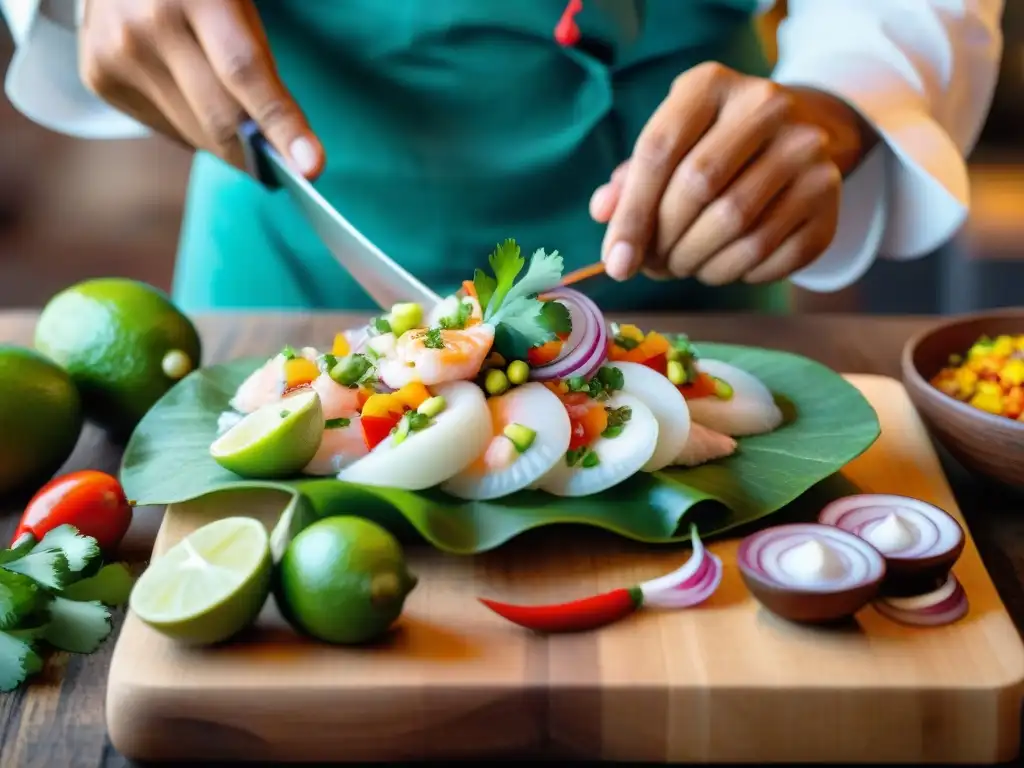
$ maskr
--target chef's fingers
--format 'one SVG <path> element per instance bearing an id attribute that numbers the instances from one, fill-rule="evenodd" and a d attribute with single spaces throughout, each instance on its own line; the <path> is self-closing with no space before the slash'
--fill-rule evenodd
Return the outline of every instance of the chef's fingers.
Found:
<path id="1" fill-rule="evenodd" d="M 639 269 L 653 240 L 658 217 L 659 203 L 672 175 L 680 161 L 713 123 L 717 115 L 722 94 L 735 73 L 717 64 L 703 64 L 688 71 L 676 79 L 669 94 L 655 112 L 642 130 L 634 148 L 620 197 L 608 225 L 602 248 L 602 259 L 610 276 L 618 280 L 628 279 Z"/>
<path id="2" fill-rule="evenodd" d="M 188 104 L 202 133 L 199 146 L 220 157 L 236 167 L 244 168 L 245 157 L 237 137 L 238 126 L 245 118 L 244 110 L 237 100 L 227 91 L 212 68 L 205 54 L 188 27 L 183 24 L 180 30 L 165 28 L 159 31 L 161 48 L 168 68 L 185 100 Z"/>
<path id="3" fill-rule="evenodd" d="M 828 247 L 835 232 L 838 216 L 842 174 L 832 162 L 822 162 L 809 169 L 768 206 L 755 230 L 735 241 L 713 257 L 696 275 L 700 281 L 714 286 L 741 280 L 750 283 L 771 282 L 785 277 L 810 263 Z"/>
<path id="4" fill-rule="evenodd" d="M 302 173 L 308 177 L 315 177 L 322 170 L 325 158 L 322 146 L 312 131 L 304 115 L 279 77 L 258 18 L 252 13 L 250 0 L 217 0 L 192 4 L 189 8 L 189 19 L 198 41 L 223 85 L 261 129 L 268 141 Z"/>
<path id="5" fill-rule="evenodd" d="M 607 223 L 611 217 L 620 198 L 623 185 L 623 181 L 628 170 L 629 162 L 628 160 L 619 165 L 612 173 L 609 181 L 596 189 L 591 198 L 589 206 L 590 216 L 599 223 Z"/>
<path id="6" fill-rule="evenodd" d="M 655 251 L 661 260 L 676 277 L 688 277 L 715 251 L 701 246 L 704 235 L 700 232 L 684 241 L 684 237 L 704 211 L 709 210 L 734 180 L 762 151 L 780 131 L 790 111 L 790 98 L 775 84 L 766 80 L 750 80 L 745 86 L 730 93 L 714 126 L 684 158 L 673 175 L 660 204 Z M 711 215 L 733 217 L 737 213 L 724 206 L 719 206 L 719 210 Z"/>
<path id="7" fill-rule="evenodd" d="M 824 132 L 811 126 L 800 125 L 781 128 L 764 151 L 749 164 L 732 183 L 717 195 L 716 199 L 703 209 L 670 249 L 669 270 L 678 277 L 695 274 L 708 259 L 751 230 L 769 205 L 783 189 L 787 188 L 808 168 L 824 160 L 827 137 Z M 659 227 L 659 236 L 665 231 L 666 225 Z"/>

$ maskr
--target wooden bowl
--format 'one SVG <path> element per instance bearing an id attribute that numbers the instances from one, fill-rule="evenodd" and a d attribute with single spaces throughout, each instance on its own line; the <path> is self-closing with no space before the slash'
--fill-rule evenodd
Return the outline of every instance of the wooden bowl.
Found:
<path id="1" fill-rule="evenodd" d="M 1018 490 L 1024 490 L 1024 423 L 984 412 L 943 393 L 928 382 L 947 363 L 951 354 L 965 354 L 971 345 L 982 336 L 994 337 L 1000 334 L 1018 335 L 1024 333 L 1024 308 L 996 310 L 953 317 L 926 330 L 908 341 L 902 353 L 902 377 L 910 398 L 936 439 L 967 469 Z"/>

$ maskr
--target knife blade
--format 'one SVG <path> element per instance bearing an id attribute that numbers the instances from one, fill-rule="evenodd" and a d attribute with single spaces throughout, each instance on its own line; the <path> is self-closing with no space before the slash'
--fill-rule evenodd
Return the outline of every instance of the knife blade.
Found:
<path id="1" fill-rule="evenodd" d="M 386 311 L 396 303 L 413 302 L 420 304 L 426 313 L 443 299 L 381 251 L 329 203 L 304 176 L 292 169 L 284 158 L 267 142 L 254 121 L 248 120 L 239 128 L 238 136 L 245 153 L 247 169 L 252 176 L 270 189 L 284 188 L 298 206 L 311 226 L 340 265 L 350 273 L 368 295 Z"/>

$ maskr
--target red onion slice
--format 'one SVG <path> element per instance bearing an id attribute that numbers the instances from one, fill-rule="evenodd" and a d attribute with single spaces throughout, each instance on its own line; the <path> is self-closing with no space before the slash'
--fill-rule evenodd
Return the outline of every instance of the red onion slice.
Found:
<path id="1" fill-rule="evenodd" d="M 889 559 L 921 559 L 941 556 L 963 547 L 964 541 L 964 530 L 953 517 L 936 506 L 914 498 L 884 494 L 860 494 L 839 499 L 826 506 L 818 517 L 820 523 L 837 527 L 864 539 Z"/>
<path id="2" fill-rule="evenodd" d="M 569 311 L 572 324 L 572 332 L 563 347 L 562 352 L 553 362 L 531 369 L 531 378 L 540 381 L 563 379 L 575 376 L 590 377 L 606 359 L 609 341 L 607 325 L 600 310 L 592 300 L 577 291 L 567 288 L 558 288 L 545 295 L 547 299 L 560 301 Z"/>
<path id="3" fill-rule="evenodd" d="M 931 593 L 905 598 L 888 598 L 875 601 L 875 608 L 886 617 L 903 624 L 921 627 L 931 627 L 951 624 L 966 615 L 969 609 L 969 604 L 965 590 L 953 574 L 949 574 L 941 587 Z"/>
<path id="4" fill-rule="evenodd" d="M 878 579 L 884 575 L 885 567 L 884 560 L 876 550 L 856 536 L 839 529 L 817 524 L 785 524 L 749 535 L 741 544 L 738 553 L 739 561 L 763 579 L 783 588 L 795 591 L 826 593 L 845 590 Z M 786 562 L 798 549 L 809 542 L 815 542 L 833 553 L 842 567 L 836 577 L 802 578 L 787 568 Z"/>
<path id="5" fill-rule="evenodd" d="M 720 558 L 708 552 L 702 543 L 697 532 L 696 526 L 691 526 L 692 555 L 684 565 L 672 573 L 640 584 L 640 588 L 644 605 L 658 608 L 675 609 L 691 607 L 704 602 L 716 591 L 721 582 L 723 574 L 723 566 Z"/>

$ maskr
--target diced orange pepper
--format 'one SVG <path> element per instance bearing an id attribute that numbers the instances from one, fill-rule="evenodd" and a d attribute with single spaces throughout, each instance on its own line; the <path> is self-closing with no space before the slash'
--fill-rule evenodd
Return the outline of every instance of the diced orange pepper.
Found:
<path id="1" fill-rule="evenodd" d="M 660 334 L 652 331 L 647 334 L 643 341 L 627 353 L 623 361 L 641 363 L 652 358 L 665 354 L 670 350 L 671 346 L 667 338 Z"/>
<path id="2" fill-rule="evenodd" d="M 548 381 L 543 383 L 549 390 L 560 397 L 568 392 L 568 387 L 564 381 Z"/>
<path id="3" fill-rule="evenodd" d="M 312 382 L 321 374 L 316 364 L 305 358 L 299 357 L 295 357 L 285 361 L 284 367 L 285 381 L 285 390 L 289 390 Z"/>
<path id="4" fill-rule="evenodd" d="M 395 391 L 391 396 L 408 409 L 413 410 L 417 408 L 424 402 L 430 398 L 431 394 L 425 385 L 418 381 L 414 381 L 406 385 Z"/>
<path id="5" fill-rule="evenodd" d="M 331 353 L 336 356 L 340 357 L 348 355 L 351 351 L 351 347 L 344 333 L 339 333 L 335 335 Z"/>
<path id="6" fill-rule="evenodd" d="M 677 387 L 686 399 L 693 399 L 715 395 L 716 389 L 714 378 L 705 373 L 700 373 L 698 377 L 693 383 L 689 384 L 681 385 Z"/>
<path id="7" fill-rule="evenodd" d="M 363 405 L 361 412 L 361 417 L 388 418 L 396 414 L 400 417 L 404 410 L 403 404 L 393 394 L 377 393 L 370 396 Z"/>
<path id="8" fill-rule="evenodd" d="M 532 367 L 537 367 L 545 365 L 555 360 L 561 352 L 563 344 L 561 340 L 552 340 L 542 345 L 529 349 L 527 353 L 527 362 Z"/>
<path id="9" fill-rule="evenodd" d="M 629 350 L 619 346 L 613 341 L 609 343 L 608 355 L 609 359 L 614 362 L 626 361 L 629 353 Z"/>
<path id="10" fill-rule="evenodd" d="M 471 280 L 466 280 L 462 282 L 463 293 L 468 297 L 478 298 L 475 289 L 475 283 Z"/>

